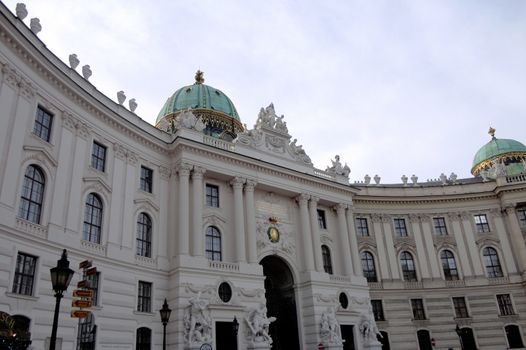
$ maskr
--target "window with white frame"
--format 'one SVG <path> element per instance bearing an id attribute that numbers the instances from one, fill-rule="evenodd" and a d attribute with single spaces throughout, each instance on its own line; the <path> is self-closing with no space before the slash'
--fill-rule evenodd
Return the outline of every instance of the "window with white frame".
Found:
<path id="1" fill-rule="evenodd" d="M 400 259 L 403 275 L 404 280 L 407 281 L 417 281 L 417 278 L 416 269 L 413 257 L 409 252 L 405 251 L 400 254 Z"/>
<path id="2" fill-rule="evenodd" d="M 394 221 L 394 227 L 396 235 L 400 237 L 407 237 L 408 235 L 405 219 L 403 218 L 395 218 Z"/>
<path id="3" fill-rule="evenodd" d="M 33 129 L 33 134 L 45 141 L 48 142 L 50 141 L 52 123 L 53 119 L 53 115 L 44 109 L 40 106 L 38 106 Z"/>
<path id="4" fill-rule="evenodd" d="M 96 341 L 96 333 L 97 327 L 94 322 L 94 317 L 91 312 L 87 317 L 79 319 L 79 322 L 77 338 L 77 350 L 94 350 Z"/>
<path id="5" fill-rule="evenodd" d="M 425 320 L 426 318 L 423 301 L 422 299 L 411 299 L 411 304 L 413 315 L 413 319 L 416 320 Z"/>
<path id="6" fill-rule="evenodd" d="M 499 258 L 497 252 L 493 247 L 487 247 L 483 249 L 483 254 L 486 271 L 489 278 L 494 278 L 503 277 L 503 274 Z"/>
<path id="7" fill-rule="evenodd" d="M 500 314 L 502 316 L 506 316 L 513 315 L 515 314 L 510 294 L 498 294 L 496 296 Z"/>
<path id="8" fill-rule="evenodd" d="M 222 261 L 221 239 L 221 235 L 220 230 L 213 226 L 208 226 L 206 232 L 205 243 L 206 249 L 205 247 L 206 258 L 209 260 L 218 261 Z"/>
<path id="9" fill-rule="evenodd" d="M 448 234 L 446 224 L 445 218 L 443 217 L 435 217 L 434 219 L 433 217 L 434 231 L 436 235 L 443 236 Z"/>
<path id="10" fill-rule="evenodd" d="M 474 217 L 476 228 L 478 233 L 481 233 L 490 232 L 490 228 L 486 214 L 475 214 Z"/>
<path id="11" fill-rule="evenodd" d="M 215 185 L 210 184 L 206 184 L 206 204 L 207 206 L 212 207 L 219 208 L 219 187 Z"/>
<path id="12" fill-rule="evenodd" d="M 441 253 L 441 261 L 445 279 L 448 280 L 458 280 L 459 278 L 458 270 L 454 256 L 452 252 L 448 250 L 443 250 Z"/>
<path id="13" fill-rule="evenodd" d="M 103 206 L 102 201 L 98 195 L 94 193 L 90 193 L 87 197 L 85 205 L 84 221 L 83 226 L 83 240 L 99 244 L 100 243 L 102 228 L 102 220 Z"/>
<path id="14" fill-rule="evenodd" d="M 382 300 L 371 300 L 371 303 L 373 314 L 375 321 L 385 321 L 385 317 L 383 307 Z"/>
<path id="15" fill-rule="evenodd" d="M 465 297 L 454 297 L 452 298 L 455 312 L 455 317 L 458 318 L 468 318 L 469 316 L 467 305 Z"/>
<path id="16" fill-rule="evenodd" d="M 145 213 L 140 213 L 138 217 L 137 224 L 136 250 L 136 255 L 151 258 L 152 231 L 152 222 L 150 217 Z"/>
<path id="17" fill-rule="evenodd" d="M 144 166 L 141 166 L 140 181 L 140 189 L 146 192 L 151 193 L 152 193 L 153 187 L 153 170 L 148 168 Z"/>
<path id="18" fill-rule="evenodd" d="M 136 350 L 150 350 L 151 348 L 151 333 L 152 335 L 151 329 L 150 329 L 146 327 L 142 327 L 137 329 L 136 338 Z"/>
<path id="19" fill-rule="evenodd" d="M 369 236 L 369 233 L 367 219 L 365 218 L 356 218 L 355 221 L 357 233 L 360 236 L 364 237 Z"/>
<path id="20" fill-rule="evenodd" d="M 517 210 L 517 213 L 520 225 L 522 228 L 526 228 L 526 208 L 521 208 Z"/>
<path id="21" fill-rule="evenodd" d="M 24 253 L 18 252 L 17 259 L 13 285 L 12 292 L 17 294 L 33 296 L 33 290 L 37 260 L 37 257 Z"/>
<path id="22" fill-rule="evenodd" d="M 324 271 L 329 274 L 333 274 L 332 264 L 331 257 L 331 253 L 329 247 L 326 245 L 322 245 L 321 248 L 322 252 L 322 256 Z"/>
<path id="23" fill-rule="evenodd" d="M 321 229 L 327 229 L 327 227 L 325 211 L 320 209 L 317 209 L 317 217 L 320 230 Z"/>
<path id="24" fill-rule="evenodd" d="M 143 281 L 139 281 L 138 286 L 138 294 L 137 307 L 137 311 L 141 312 L 145 312 L 147 313 L 151 312 L 152 290 L 152 283 Z"/>
<path id="25" fill-rule="evenodd" d="M 45 184 L 45 180 L 43 172 L 37 165 L 29 165 L 26 170 L 23 183 L 18 217 L 29 221 L 38 224 L 40 223 L 43 201 Z"/>
<path id="26" fill-rule="evenodd" d="M 365 251 L 361 253 L 361 260 L 364 277 L 366 277 L 368 283 L 369 282 L 377 282 L 377 275 L 375 267 L 374 259 L 373 255 L 369 252 Z"/>
<path id="27" fill-rule="evenodd" d="M 99 171 L 104 172 L 105 170 L 107 148 L 101 144 L 95 141 L 94 140 L 92 148 L 91 161 L 91 167 Z"/>

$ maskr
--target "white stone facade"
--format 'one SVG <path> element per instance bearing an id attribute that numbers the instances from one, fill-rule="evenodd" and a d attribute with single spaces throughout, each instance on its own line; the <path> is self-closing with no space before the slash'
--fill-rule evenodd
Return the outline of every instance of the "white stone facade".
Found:
<path id="1" fill-rule="evenodd" d="M 33 349 L 44 349 L 49 340 L 54 304 L 49 272 L 65 247 L 77 272 L 62 302 L 58 335 L 62 349 L 78 349 L 79 320 L 70 318 L 71 291 L 82 276 L 76 267 L 81 260 L 90 259 L 99 271 L 98 301 L 92 312 L 97 329 L 94 346 L 98 349 L 138 349 L 136 331 L 143 326 L 151 331 L 151 348 L 162 348 L 162 326 L 158 312 L 165 298 L 173 311 L 167 327 L 167 341 L 169 349 L 198 348 L 203 342 L 218 347 L 216 323 L 240 320 L 238 348 L 270 348 L 265 337 L 252 331 L 247 320 L 251 312 L 265 303 L 265 275 L 260 262 L 267 257 L 276 256 L 291 270 L 300 349 L 315 349 L 320 343 L 329 349 L 342 349 L 340 326 L 352 326 L 355 349 L 379 349 L 375 331 L 386 331 L 391 349 L 418 349 L 417 331 L 425 328 L 436 342 L 436 349 L 460 348 L 454 325 L 472 328 L 479 349 L 505 349 L 508 345 L 504 327 L 515 324 L 524 340 L 526 251 L 521 206 L 526 203 L 526 177 L 502 178 L 487 182 L 476 179 L 458 180 L 456 184 L 392 185 L 348 185 L 348 167 L 335 163 L 325 171 L 314 168 L 308 156 L 291 138 L 284 123 L 278 128 L 260 123 L 232 143 L 206 136 L 194 129 L 179 128 L 173 135 L 155 128 L 101 93 L 73 69 L 57 59 L 22 22 L 0 4 L 0 202 L 0 311 L 29 318 Z M 39 220 L 21 218 L 22 195 L 26 171 L 31 165 L 42 171 L 44 182 Z M 86 202 L 92 193 L 101 201 L 102 223 L 97 241 L 85 237 Z M 36 258 L 31 291 L 25 294 L 16 289 L 17 258 L 21 253 Z M 196 323 L 210 322 L 211 338 L 200 340 L 188 334 L 200 326 L 191 320 L 190 300 L 204 299 L 206 316 Z M 144 213 L 152 221 L 149 254 L 138 254 L 138 219 Z M 206 259 L 206 231 L 214 226 L 221 234 L 220 260 Z M 482 250 L 492 246 L 498 254 L 503 276 L 488 276 Z M 446 280 L 440 256 L 444 248 L 454 253 L 460 279 Z M 40 109 L 53 116 L 48 141 L 35 133 L 36 113 Z M 411 252 L 416 266 L 416 281 L 404 281 L 400 258 L 403 251 Z M 375 262 L 377 281 L 368 283 L 364 277 L 360 252 L 370 252 Z M 514 314 L 500 316 L 496 295 L 510 294 Z M 469 317 L 455 318 L 452 297 L 466 297 Z M 94 142 L 105 149 L 103 169 L 96 170 L 92 162 Z M 374 325 L 370 300 L 381 300 L 385 317 Z M 140 310 L 139 286 L 145 283 L 151 286 L 147 310 Z M 422 299 L 426 316 L 422 320 L 414 319 L 410 299 Z M 151 192 L 141 189 L 141 167 L 152 170 Z M 478 233 L 474 215 L 485 214 L 490 231 Z M 218 189 L 219 206 L 207 205 L 207 187 Z M 218 289 L 225 281 L 233 291 L 230 301 L 221 301 Z M 433 218 L 444 218 L 447 234 L 436 233 Z M 330 250 L 332 274 L 326 272 L 322 245 Z M 395 230 L 395 219 L 405 219 L 407 235 L 402 236 Z M 369 235 L 357 232 L 355 218 L 365 219 Z M 274 243 L 267 234 L 270 227 L 278 229 L 280 239 Z M 319 210 L 323 211 L 325 224 L 319 224 Z M 341 306 L 344 294 L 349 305 Z"/>

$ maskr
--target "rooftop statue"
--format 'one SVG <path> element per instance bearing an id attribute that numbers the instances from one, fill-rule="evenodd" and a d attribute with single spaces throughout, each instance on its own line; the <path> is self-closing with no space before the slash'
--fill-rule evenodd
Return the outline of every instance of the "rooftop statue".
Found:
<path id="1" fill-rule="evenodd" d="M 76 54 L 74 53 L 69 55 L 69 60 L 70 66 L 72 69 L 76 69 L 80 62 Z"/>
<path id="2" fill-rule="evenodd" d="M 17 3 L 16 8 L 16 13 L 17 17 L 21 20 L 25 19 L 28 14 L 28 12 L 24 3 Z"/>
<path id="3" fill-rule="evenodd" d="M 32 18 L 30 22 L 30 28 L 32 32 L 36 35 L 37 34 L 42 30 L 42 26 L 41 26 L 39 18 Z"/>
<path id="4" fill-rule="evenodd" d="M 82 73 L 83 77 L 88 81 L 92 74 L 92 72 L 89 65 L 84 65 L 82 68 Z"/>
<path id="5" fill-rule="evenodd" d="M 337 175 L 341 175 L 345 177 L 348 177 L 350 173 L 350 169 L 346 163 L 345 166 L 342 166 L 339 155 L 336 155 L 334 160 L 331 159 L 332 165 L 331 167 L 327 167 L 326 171 L 333 174 Z"/>

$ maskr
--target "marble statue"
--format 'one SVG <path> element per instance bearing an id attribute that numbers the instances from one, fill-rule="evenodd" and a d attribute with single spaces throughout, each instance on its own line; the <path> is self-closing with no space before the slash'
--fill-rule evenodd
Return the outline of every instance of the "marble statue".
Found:
<path id="1" fill-rule="evenodd" d="M 265 342 L 270 345 L 272 343 L 272 339 L 269 334 L 269 329 L 270 323 L 274 322 L 277 319 L 274 317 L 267 317 L 267 308 L 262 302 L 259 306 L 251 310 L 247 318 L 245 318 L 249 329 L 249 341 L 256 343 L 260 343 Z"/>
<path id="2" fill-rule="evenodd" d="M 448 180 L 446 175 L 443 173 L 441 173 L 439 177 L 443 185 L 446 185 L 447 184 L 447 180 Z"/>
<path id="3" fill-rule="evenodd" d="M 117 98 L 119 105 L 122 105 L 126 99 L 126 96 L 123 90 L 117 92 Z"/>
<path id="4" fill-rule="evenodd" d="M 70 66 L 72 69 L 76 69 L 80 62 L 76 54 L 74 53 L 69 55 L 69 60 Z"/>
<path id="5" fill-rule="evenodd" d="M 138 105 L 135 99 L 136 98 L 133 98 L 129 100 L 129 108 L 131 112 L 135 112 L 136 109 Z"/>
<path id="6" fill-rule="evenodd" d="M 371 178 L 367 173 L 364 177 L 364 181 L 365 185 L 369 185 L 371 180 Z"/>
<path id="7" fill-rule="evenodd" d="M 24 3 L 17 3 L 16 8 L 16 16 L 21 20 L 25 19 L 28 14 L 28 12 Z"/>
<path id="8" fill-rule="evenodd" d="M 381 338 L 381 334 L 379 331 L 372 315 L 368 315 L 362 314 L 362 315 L 359 327 L 360 334 L 362 335 L 365 344 L 375 343 L 378 341 L 377 338 L 378 334 Z"/>
<path id="9" fill-rule="evenodd" d="M 201 299 L 201 292 L 199 292 L 196 297 L 192 297 L 189 301 L 190 305 L 185 311 L 184 320 L 185 329 L 184 330 L 184 336 L 187 344 L 192 345 L 211 342 L 213 338 L 212 333 L 213 322 L 210 316 L 210 313 L 208 309 L 209 304 L 208 301 Z"/>
<path id="10" fill-rule="evenodd" d="M 457 176 L 453 171 L 450 175 L 449 180 L 451 183 L 455 184 L 457 181 Z"/>
<path id="11" fill-rule="evenodd" d="M 42 26 L 41 26 L 39 18 L 32 18 L 30 21 L 30 28 L 32 32 L 36 35 L 37 34 L 42 30 Z"/>
<path id="12" fill-rule="evenodd" d="M 335 307 L 328 307 L 326 311 L 322 313 L 320 324 L 320 336 L 323 342 L 329 344 L 341 344 L 343 343 L 340 332 L 340 327 L 336 318 Z"/>
<path id="13" fill-rule="evenodd" d="M 411 179 L 413 186 L 416 186 L 418 181 L 418 178 L 414 173 L 411 177 Z"/>
<path id="14" fill-rule="evenodd" d="M 374 177 L 375 184 L 378 185 L 380 184 L 381 177 L 380 176 L 376 174 Z"/>
<path id="15" fill-rule="evenodd" d="M 84 65 L 82 68 L 82 73 L 83 77 L 88 81 L 92 74 L 92 72 L 89 65 Z"/>
<path id="16" fill-rule="evenodd" d="M 408 178 L 405 174 L 404 175 L 403 174 L 401 178 L 403 185 L 403 186 L 407 186 Z"/>
<path id="17" fill-rule="evenodd" d="M 341 175 L 345 177 L 348 177 L 350 173 L 350 169 L 346 163 L 344 167 L 340 161 L 340 157 L 339 155 L 335 155 L 335 160 L 331 159 L 332 165 L 331 167 L 326 167 L 326 171 L 335 175 Z"/>

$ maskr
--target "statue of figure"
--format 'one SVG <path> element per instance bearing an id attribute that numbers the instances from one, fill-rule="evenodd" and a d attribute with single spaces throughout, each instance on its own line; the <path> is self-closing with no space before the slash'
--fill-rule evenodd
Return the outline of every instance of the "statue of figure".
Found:
<path id="1" fill-rule="evenodd" d="M 42 27 L 40 23 L 40 19 L 38 18 L 32 18 L 30 21 L 30 28 L 31 30 L 35 35 L 39 33 L 42 29 Z"/>
<path id="2" fill-rule="evenodd" d="M 451 183 L 455 184 L 457 180 L 457 176 L 453 171 L 450 175 L 449 179 Z"/>
<path id="3" fill-rule="evenodd" d="M 267 342 L 268 344 L 272 344 L 272 339 L 269 334 L 269 329 L 270 323 L 274 322 L 277 319 L 274 317 L 267 317 L 267 308 L 262 302 L 258 307 L 250 311 L 248 317 L 245 319 L 250 330 L 251 335 L 250 333 L 249 337 L 252 342 L 256 343 L 263 342 Z"/>
<path id="4" fill-rule="evenodd" d="M 439 177 L 443 185 L 446 185 L 447 183 L 447 176 L 443 173 L 441 173 Z"/>
<path id="5" fill-rule="evenodd" d="M 364 314 L 362 314 L 359 330 L 362 336 L 363 336 L 364 342 L 365 344 L 369 344 L 372 342 L 377 342 L 377 336 L 378 334 L 381 338 L 381 335 L 374 320 L 371 316 L 372 315 L 367 316 Z"/>
<path id="6" fill-rule="evenodd" d="M 335 160 L 332 160 L 331 158 L 332 165 L 331 167 L 327 167 L 326 171 L 339 175 L 343 175 L 343 169 L 342 165 L 340 161 L 340 157 L 339 155 L 335 155 Z"/>
<path id="7" fill-rule="evenodd" d="M 126 99 L 126 96 L 123 90 L 117 92 L 117 98 L 119 105 L 122 105 Z"/>
<path id="8" fill-rule="evenodd" d="M 136 98 L 133 98 L 129 100 L 129 107 L 131 112 L 135 112 L 136 109 L 138 105 L 135 99 Z"/>
<path id="9" fill-rule="evenodd" d="M 496 159 L 491 162 L 491 166 L 494 171 L 495 177 L 506 176 L 506 167 L 503 162 L 497 159 Z"/>
<path id="10" fill-rule="evenodd" d="M 69 59 L 70 67 L 73 69 L 77 69 L 75 68 L 79 65 L 80 61 L 75 53 L 69 55 Z"/>
<path id="11" fill-rule="evenodd" d="M 288 131 L 285 120 L 283 122 L 284 116 L 283 114 L 281 117 L 278 117 L 276 118 L 275 129 L 282 132 L 287 133 L 288 133 Z"/>
<path id="12" fill-rule="evenodd" d="M 92 74 L 92 72 L 89 65 L 84 65 L 82 68 L 82 74 L 83 76 L 86 80 L 90 80 L 89 79 Z"/>
<path id="13" fill-rule="evenodd" d="M 212 321 L 207 311 L 208 305 L 207 301 L 201 299 L 201 293 L 200 291 L 196 297 L 192 297 L 189 301 L 190 305 L 188 309 L 186 310 L 184 318 L 185 332 L 185 338 L 189 344 L 197 343 L 210 342 L 212 338 Z"/>
<path id="14" fill-rule="evenodd" d="M 267 106 L 265 110 L 267 116 L 268 126 L 272 128 L 276 127 L 275 126 L 277 115 L 276 117 L 275 110 L 272 102 Z"/>
<path id="15" fill-rule="evenodd" d="M 345 177 L 349 177 L 349 175 L 351 171 L 348 165 L 347 164 L 346 162 L 344 168 L 343 166 L 342 175 Z"/>
<path id="16" fill-rule="evenodd" d="M 16 14 L 17 16 L 20 20 L 24 20 L 28 14 L 28 12 L 25 4 L 23 3 L 17 3 L 16 8 Z"/>
<path id="17" fill-rule="evenodd" d="M 320 324 L 320 335 L 323 341 L 332 344 L 341 344 L 343 343 L 342 339 L 340 335 L 340 327 L 337 321 L 336 317 L 335 308 L 333 307 L 328 307 L 326 311 L 322 313 Z"/>

